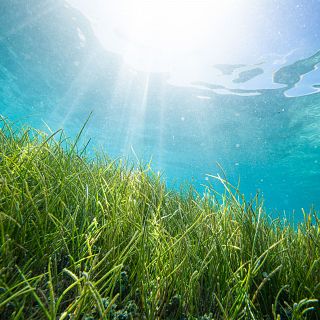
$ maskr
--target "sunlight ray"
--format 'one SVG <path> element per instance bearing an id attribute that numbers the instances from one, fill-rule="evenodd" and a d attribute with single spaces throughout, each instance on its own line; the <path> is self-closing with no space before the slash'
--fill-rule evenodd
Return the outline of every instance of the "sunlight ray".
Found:
<path id="1" fill-rule="evenodd" d="M 140 91 L 136 94 L 138 95 L 138 99 L 136 104 L 131 104 L 130 112 L 128 116 L 127 133 L 123 145 L 123 150 L 129 155 L 130 151 L 143 135 L 144 130 L 145 126 L 145 117 L 147 108 L 149 107 L 148 102 L 148 94 L 149 90 L 150 74 L 146 73 L 143 78 L 143 89 L 141 93 Z"/>
<path id="2" fill-rule="evenodd" d="M 50 118 L 55 120 L 58 128 L 64 127 L 65 123 L 69 121 L 71 116 L 74 118 L 74 112 L 81 104 L 81 98 L 90 90 L 90 85 L 94 80 L 88 76 L 95 60 L 96 60 L 98 52 L 95 50 L 91 50 L 91 53 L 82 64 L 82 67 L 78 74 L 69 85 L 69 87 L 61 98 L 59 102 L 56 106 L 51 112 Z M 63 113 L 61 113 L 61 109 L 66 111 Z M 91 111 L 88 106 L 87 112 Z"/>

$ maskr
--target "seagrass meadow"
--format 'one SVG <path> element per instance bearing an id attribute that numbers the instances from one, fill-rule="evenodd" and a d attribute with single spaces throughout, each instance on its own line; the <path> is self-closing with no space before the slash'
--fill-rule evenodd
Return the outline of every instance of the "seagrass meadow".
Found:
<path id="1" fill-rule="evenodd" d="M 283 219 L 270 218 L 258 196 L 248 201 L 224 179 L 219 178 L 225 189 L 224 194 L 217 194 L 209 185 L 205 194 L 199 194 L 190 186 L 186 186 L 179 192 L 168 189 L 160 176 L 152 172 L 150 165 L 132 166 L 118 160 L 112 160 L 102 153 L 89 158 L 85 147 L 79 147 L 79 136 L 73 141 L 69 140 L 61 130 L 50 135 L 29 128 L 19 129 L 2 119 L 0 137 L 0 319 L 199 319 L 320 319 L 319 303 L 320 291 L 320 222 L 316 212 L 305 213 L 303 222 L 294 227 Z"/>

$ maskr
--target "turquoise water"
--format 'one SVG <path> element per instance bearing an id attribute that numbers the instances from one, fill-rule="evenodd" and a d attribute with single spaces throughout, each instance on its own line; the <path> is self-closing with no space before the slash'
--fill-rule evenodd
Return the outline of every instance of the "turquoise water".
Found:
<path id="1" fill-rule="evenodd" d="M 79 11 L 69 6 L 63 1 L 10 1 L 1 2 L 0 55 L 0 114 L 21 125 L 26 124 L 45 130 L 49 127 L 53 130 L 63 127 L 70 136 L 74 136 L 92 111 L 92 115 L 84 135 L 84 140 L 91 138 L 90 151 L 103 150 L 113 157 L 128 157 L 134 160 L 136 156 L 146 162 L 152 159 L 153 168 L 162 172 L 169 187 L 177 188 L 181 182 L 190 181 L 201 193 L 208 182 L 206 174 L 222 174 L 217 162 L 222 166 L 230 182 L 237 184 L 240 177 L 240 190 L 249 196 L 259 190 L 265 198 L 265 206 L 273 211 L 285 211 L 289 217 L 294 209 L 297 219 L 301 219 L 301 208 L 309 209 L 312 205 L 319 209 L 320 201 L 320 88 L 320 42 L 312 41 L 312 45 L 303 44 L 302 49 L 293 47 L 291 55 L 283 56 L 270 52 L 251 63 L 214 63 L 208 67 L 214 78 L 196 78 L 182 84 L 167 72 L 150 72 L 138 70 L 124 61 L 120 54 L 106 50 L 97 38 L 88 19 Z"/>

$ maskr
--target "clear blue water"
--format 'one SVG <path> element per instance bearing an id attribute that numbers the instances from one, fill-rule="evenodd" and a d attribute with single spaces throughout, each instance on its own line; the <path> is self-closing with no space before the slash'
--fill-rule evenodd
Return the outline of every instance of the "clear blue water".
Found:
<path id="1" fill-rule="evenodd" d="M 63 127 L 70 136 L 74 136 L 93 110 L 92 116 L 84 134 L 84 140 L 91 138 L 90 151 L 103 150 L 113 157 L 128 157 L 134 160 L 136 156 L 146 162 L 151 159 L 154 170 L 163 172 L 169 188 L 178 188 L 181 182 L 190 181 L 201 193 L 208 182 L 206 174 L 222 173 L 217 164 L 223 167 L 229 181 L 237 185 L 240 177 L 240 190 L 249 196 L 259 190 L 265 198 L 265 206 L 273 212 L 285 212 L 289 217 L 294 209 L 297 220 L 301 218 L 301 208 L 308 210 L 311 206 L 320 209 L 320 94 L 320 43 L 318 31 L 320 16 L 320 1 L 301 2 L 309 5 L 302 16 L 295 5 L 300 24 L 307 23 L 308 37 L 303 36 L 303 28 L 288 31 L 287 42 L 281 42 L 282 49 L 292 53 L 281 55 L 270 50 L 261 42 L 263 56 L 251 62 L 214 63 L 206 68 L 214 77 L 200 77 L 180 83 L 167 72 L 149 72 L 138 70 L 124 62 L 120 54 L 109 51 L 98 40 L 89 20 L 79 11 L 69 6 L 63 1 L 45 1 L 33 0 L 25 1 L 9 0 L 0 3 L 0 114 L 21 125 L 28 125 L 45 130 L 49 127 L 53 130 Z M 265 34 L 266 41 L 272 42 L 274 51 L 278 45 L 270 34 Z M 293 18 L 282 12 L 288 25 Z"/>

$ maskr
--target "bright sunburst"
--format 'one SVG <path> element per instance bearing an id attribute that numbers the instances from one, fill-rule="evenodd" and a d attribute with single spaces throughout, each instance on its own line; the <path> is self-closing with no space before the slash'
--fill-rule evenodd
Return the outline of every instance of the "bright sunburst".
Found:
<path id="1" fill-rule="evenodd" d="M 95 28 L 98 35 L 107 48 L 122 54 L 128 63 L 140 69 L 165 69 L 188 57 L 196 55 L 201 59 L 201 54 L 210 55 L 211 62 L 217 62 L 233 51 L 246 49 L 243 39 L 249 36 L 253 31 L 248 20 L 248 10 L 252 9 L 252 1 L 248 0 L 143 0 L 124 0 L 110 1 L 96 0 L 85 4 L 88 13 L 95 17 Z M 74 4 L 80 1 L 70 0 Z"/>
<path id="2" fill-rule="evenodd" d="M 198 42 L 207 35 L 211 28 L 217 28 L 217 35 L 221 32 L 221 28 L 227 15 L 231 15 L 232 7 L 230 1 L 223 2 L 219 1 L 197 1 L 171 0 L 153 1 L 139 0 L 139 1 L 127 3 L 124 18 L 121 22 L 124 31 L 132 41 L 136 41 L 153 48 L 160 49 L 164 48 L 178 50 L 181 46 L 191 48 L 196 46 Z"/>
<path id="3" fill-rule="evenodd" d="M 181 58 L 181 54 L 188 54 L 196 52 L 205 47 L 214 47 L 217 56 L 222 55 L 234 45 L 240 36 L 243 16 L 241 12 L 246 9 L 243 5 L 243 1 L 229 0 L 220 1 L 214 0 L 209 1 L 173 0 L 141 0 L 135 1 L 129 0 L 124 2 L 119 11 L 118 30 L 119 32 L 127 42 L 127 55 L 134 59 L 136 55 L 152 63 L 160 63 L 164 61 L 169 63 Z"/>

